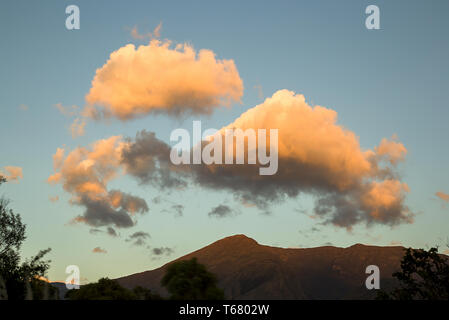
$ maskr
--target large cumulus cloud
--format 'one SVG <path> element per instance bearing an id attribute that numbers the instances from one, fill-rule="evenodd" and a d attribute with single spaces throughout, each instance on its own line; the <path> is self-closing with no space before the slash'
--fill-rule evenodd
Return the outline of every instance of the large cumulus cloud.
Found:
<path id="1" fill-rule="evenodd" d="M 193 114 L 210 114 L 216 108 L 223 105 L 228 105 L 233 101 L 240 101 L 243 91 L 243 84 L 233 60 L 217 60 L 213 51 L 204 49 L 197 53 L 193 47 L 187 44 L 179 44 L 173 47 L 170 41 L 162 41 L 153 38 L 148 45 L 142 45 L 136 48 L 133 44 L 129 44 L 111 53 L 109 60 L 100 68 L 96 72 L 90 91 L 86 96 L 87 106 L 84 111 L 84 115 L 90 117 L 112 116 L 122 120 L 131 119 L 154 112 L 172 115 Z"/>
<path id="2" fill-rule="evenodd" d="M 195 182 L 214 189 L 228 189 L 244 202 L 251 202 L 262 208 L 288 197 L 295 197 L 302 192 L 316 195 L 315 214 L 336 225 L 349 228 L 358 222 L 387 224 L 392 225 L 412 221 L 413 215 L 403 202 L 408 191 L 408 185 L 399 181 L 396 167 L 397 163 L 403 160 L 407 152 L 405 146 L 394 137 L 390 140 L 385 138 L 374 150 L 363 150 L 360 146 L 358 137 L 352 132 L 337 123 L 337 113 L 333 110 L 319 106 L 309 106 L 305 101 L 304 96 L 287 90 L 280 90 L 261 104 L 247 111 L 232 123 L 220 130 L 223 135 L 226 128 L 255 129 L 278 129 L 278 172 L 271 176 L 259 175 L 258 166 L 250 165 L 205 165 L 193 167 Z"/>
<path id="3" fill-rule="evenodd" d="M 289 197 L 293 198 L 302 193 L 312 194 L 316 197 L 315 214 L 323 219 L 325 223 L 331 223 L 338 226 L 349 228 L 358 223 L 395 225 L 412 221 L 413 215 L 405 204 L 405 199 L 409 187 L 400 181 L 396 168 L 397 164 L 404 159 L 408 149 L 394 136 L 392 139 L 382 139 L 379 145 L 371 149 L 363 150 L 356 134 L 337 123 L 337 113 L 333 110 L 319 106 L 311 106 L 306 103 L 304 96 L 287 90 L 280 90 L 261 104 L 247 111 L 232 123 L 220 129 L 218 135 L 224 135 L 227 128 L 251 129 L 278 129 L 278 170 L 275 175 L 259 175 L 259 164 L 206 164 L 173 167 L 165 156 L 158 157 L 167 164 L 163 168 L 177 176 L 182 181 L 187 178 L 205 188 L 230 191 L 244 203 L 252 203 L 264 211 L 273 204 Z M 153 139 L 138 139 L 134 145 L 149 153 L 154 143 Z M 139 164 L 138 168 L 144 168 L 147 162 L 144 156 L 133 157 L 133 161 Z M 147 170 L 137 170 L 133 173 L 141 180 L 146 177 Z M 151 158 L 148 172 L 153 175 L 153 167 Z M 234 144 L 233 154 L 234 160 L 236 155 Z M 159 146 L 152 151 L 163 149 Z M 226 157 L 225 149 L 222 157 Z M 129 148 L 133 148 L 132 142 Z"/>
<path id="4" fill-rule="evenodd" d="M 260 163 L 252 164 L 220 164 L 173 165 L 170 161 L 170 147 L 151 132 L 140 131 L 134 139 L 124 139 L 112 136 L 110 152 L 115 155 L 102 164 L 95 175 L 89 173 L 92 167 L 89 161 L 71 160 L 70 157 L 79 158 L 80 149 L 63 161 L 73 168 L 64 173 L 64 169 L 60 170 L 64 179 L 57 176 L 49 179 L 62 180 L 65 189 L 79 196 L 78 188 L 96 194 L 100 192 L 105 194 L 96 205 L 108 203 L 113 209 L 112 192 L 105 193 L 105 182 L 120 168 L 143 184 L 151 183 L 163 189 L 184 187 L 191 182 L 202 187 L 232 193 L 242 203 L 256 206 L 266 212 L 274 204 L 303 193 L 314 195 L 316 200 L 314 212 L 323 222 L 350 229 L 354 225 L 361 223 L 369 225 L 376 224 L 394 225 L 413 222 L 413 214 L 405 204 L 405 199 L 409 189 L 400 179 L 396 166 L 405 159 L 407 150 L 395 135 L 390 139 L 383 138 L 379 145 L 369 149 L 362 149 L 356 134 L 338 123 L 336 111 L 320 106 L 311 106 L 306 103 L 304 96 L 287 90 L 280 90 L 260 104 L 242 114 L 238 119 L 219 130 L 217 134 L 211 137 L 211 142 L 203 141 L 203 145 L 211 143 L 220 136 L 224 142 L 225 131 L 230 128 L 251 129 L 278 129 L 278 169 L 275 175 L 259 175 Z M 72 170 L 85 172 L 89 179 L 85 184 L 77 175 L 70 174 Z M 122 200 L 117 214 L 131 210 L 126 201 Z M 61 166 L 59 151 L 55 154 L 55 167 Z M 113 221 L 120 221 L 116 226 L 122 226 L 126 223 L 117 217 Z M 226 159 L 228 149 L 224 149 L 222 157 Z M 236 160 L 235 144 L 232 156 Z M 84 200 L 81 196 L 81 203 L 89 204 Z M 99 220 L 91 217 L 90 222 Z M 84 217 L 90 217 L 88 210 Z M 93 159 L 93 154 L 87 159 Z"/>

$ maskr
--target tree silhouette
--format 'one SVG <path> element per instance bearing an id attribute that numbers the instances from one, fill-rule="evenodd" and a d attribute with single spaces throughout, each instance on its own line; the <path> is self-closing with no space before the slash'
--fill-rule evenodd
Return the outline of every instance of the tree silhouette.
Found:
<path id="1" fill-rule="evenodd" d="M 198 263 L 196 258 L 172 263 L 167 269 L 166 273 L 161 281 L 162 286 L 166 287 L 170 294 L 171 294 L 170 299 L 177 300 L 224 300 L 224 293 L 221 289 L 217 287 L 217 280 L 215 276 L 207 270 L 204 265 Z"/>
<path id="2" fill-rule="evenodd" d="M 121 286 L 117 281 L 106 278 L 102 278 L 96 283 L 92 283 L 82 286 L 78 289 L 70 290 L 66 293 L 65 298 L 72 300 L 159 300 L 162 298 L 156 294 L 154 294 L 148 289 L 139 286 L 135 288 L 132 291 Z"/>
<path id="3" fill-rule="evenodd" d="M 133 293 L 135 294 L 137 300 L 162 300 L 163 298 L 157 294 L 152 292 L 151 290 L 140 286 L 138 286 L 133 289 Z"/>
<path id="4" fill-rule="evenodd" d="M 389 293 L 382 291 L 379 293 L 377 299 L 408 300 L 449 300 L 449 258 L 438 254 L 438 248 L 432 248 L 429 250 L 408 248 L 401 262 L 401 270 L 392 274 L 399 282 L 399 286 Z"/>
<path id="5" fill-rule="evenodd" d="M 0 200 L 0 275 L 1 281 L 6 288 L 6 292 L 5 297 L 11 300 L 16 299 L 26 299 L 26 291 L 40 290 L 44 284 L 44 282 L 36 279 L 44 276 L 49 267 L 49 261 L 43 261 L 42 259 L 51 249 L 42 250 L 35 256 L 27 260 L 21 264 L 20 251 L 23 242 L 26 238 L 26 225 L 23 223 L 19 214 L 15 214 L 8 206 L 10 202 L 2 197 Z M 0 185 L 7 180 L 0 176 Z"/>

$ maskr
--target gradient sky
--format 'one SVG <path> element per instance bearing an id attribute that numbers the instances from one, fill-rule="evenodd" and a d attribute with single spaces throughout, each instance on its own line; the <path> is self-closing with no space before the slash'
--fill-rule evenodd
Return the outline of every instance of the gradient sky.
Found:
<path id="1" fill-rule="evenodd" d="M 11 200 L 11 207 L 21 214 L 27 226 L 28 238 L 23 248 L 23 256 L 28 257 L 47 247 L 52 247 L 49 279 L 64 281 L 66 265 L 79 265 L 84 282 L 97 280 L 101 276 L 116 277 L 155 268 L 169 261 L 226 236 L 242 233 L 264 244 L 286 247 L 311 247 L 327 244 L 344 247 L 357 243 L 422 247 L 444 244 L 448 236 L 449 204 L 436 196 L 436 192 L 449 193 L 448 103 L 449 81 L 449 1 L 335 1 L 188 1 L 14 1 L 0 2 L 0 120 L 0 171 L 5 166 L 17 166 L 23 168 L 23 178 L 1 186 L 1 193 Z M 127 177 L 113 181 L 111 185 L 144 198 L 151 210 L 139 219 L 136 227 L 118 230 L 121 237 L 113 238 L 105 234 L 91 234 L 87 225 L 69 225 L 69 221 L 82 212 L 83 208 L 68 204 L 70 197 L 60 186 L 47 184 L 47 179 L 53 172 L 52 156 L 59 146 L 70 150 L 113 135 L 134 137 L 137 131 L 144 129 L 156 132 L 159 139 L 169 142 L 170 132 L 179 126 L 191 130 L 192 120 L 201 120 L 204 128 L 221 128 L 280 89 L 288 89 L 304 95 L 308 104 L 325 106 L 338 112 L 338 122 L 359 136 L 362 148 L 371 149 L 384 138 L 396 134 L 408 150 L 406 161 L 400 166 L 401 179 L 411 188 L 405 202 L 416 215 L 414 223 L 395 226 L 357 226 L 351 232 L 331 225 L 323 226 L 303 212 L 312 210 L 313 198 L 305 194 L 273 207 L 269 216 L 254 208 L 244 208 L 228 193 L 195 187 L 181 191 L 162 192 L 152 187 L 143 187 Z M 221 59 L 233 59 L 244 85 L 242 104 L 235 104 L 229 109 L 219 109 L 211 115 L 175 119 L 162 115 L 151 115 L 131 121 L 88 122 L 84 136 L 73 139 L 68 129 L 73 119 L 63 115 L 55 108 L 55 104 L 84 106 L 96 69 L 104 65 L 111 53 L 129 43 L 145 44 L 146 40 L 134 40 L 129 31 L 136 25 L 140 33 L 150 32 L 162 21 L 161 38 L 192 45 L 196 49 L 210 49 Z M 138 230 L 151 234 L 150 247 L 170 247 L 174 252 L 168 256 L 157 257 L 144 247 L 134 246 L 124 240 Z M 77 3 L 81 12 L 81 30 L 68 31 L 65 27 L 65 7 Z M 381 15 L 381 30 L 366 30 L 364 9 L 371 4 L 379 5 Z M 222 202 L 242 211 L 240 215 L 223 219 L 211 219 L 207 213 Z M 186 207 L 181 218 L 166 210 L 176 203 Z M 107 250 L 106 254 L 92 253 L 95 246 Z M 151 202 L 157 195 L 164 199 L 158 204 Z M 49 198 L 59 195 L 59 201 L 52 203 Z"/>

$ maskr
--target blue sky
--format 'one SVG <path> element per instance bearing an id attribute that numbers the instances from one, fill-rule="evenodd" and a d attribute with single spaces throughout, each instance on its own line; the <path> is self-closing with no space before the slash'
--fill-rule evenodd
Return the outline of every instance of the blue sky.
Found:
<path id="1" fill-rule="evenodd" d="M 311 247 L 330 242 L 336 246 L 347 246 L 357 243 L 388 245 L 394 241 L 406 246 L 423 247 L 443 243 L 448 236 L 449 210 L 445 202 L 435 196 L 436 191 L 449 193 L 448 144 L 449 40 L 447 36 L 449 4 L 445 1 L 371 1 L 244 1 L 178 1 L 157 2 L 149 1 L 2 1 L 0 8 L 0 83 L 1 87 L 0 166 L 18 166 L 23 168 L 23 178 L 17 183 L 9 183 L 1 187 L 2 194 L 12 200 L 11 206 L 22 215 L 28 226 L 28 239 L 22 251 L 27 258 L 41 248 L 51 247 L 52 267 L 48 276 L 53 280 L 65 280 L 65 266 L 72 264 L 79 265 L 82 277 L 92 282 L 102 276 L 116 277 L 157 267 L 168 261 L 229 235 L 243 233 L 264 244 L 286 247 Z M 276 206 L 270 215 L 261 214 L 257 209 L 240 207 L 230 194 L 193 187 L 188 190 L 163 193 L 152 187 L 143 187 L 126 177 L 110 184 L 147 199 L 151 211 L 140 218 L 135 228 L 119 230 L 120 238 L 89 234 L 88 226 L 66 224 L 83 209 L 68 203 L 70 196 L 59 186 L 49 185 L 46 181 L 53 171 L 52 156 L 58 147 L 64 146 L 69 150 L 113 135 L 134 136 L 139 129 L 155 131 L 159 139 L 168 142 L 171 130 L 180 127 L 191 129 L 192 120 L 200 119 L 205 127 L 219 128 L 230 123 L 246 110 L 262 102 L 255 87 L 260 85 L 265 99 L 281 88 L 304 94 L 308 103 L 328 107 L 338 112 L 339 123 L 359 136 L 362 148 L 373 148 L 383 138 L 396 134 L 408 150 L 407 159 L 400 167 L 402 179 L 410 188 L 406 203 L 417 215 L 414 223 L 394 227 L 376 226 L 369 228 L 358 226 L 351 232 L 331 226 L 320 226 L 320 232 L 309 232 L 317 223 L 296 209 L 311 210 L 313 197 L 303 195 Z M 219 59 L 233 59 L 245 86 L 241 104 L 234 104 L 231 109 L 219 109 L 210 116 L 190 117 L 179 120 L 162 115 L 150 116 L 131 121 L 88 122 L 84 136 L 73 139 L 68 130 L 72 120 L 59 113 L 54 104 L 84 106 L 96 69 L 103 66 L 112 52 L 129 43 L 144 44 L 130 36 L 130 29 L 136 25 L 140 32 L 151 32 L 162 21 L 161 36 L 176 43 L 190 43 L 196 49 L 212 49 Z M 125 238 L 135 231 L 145 231 L 152 235 L 149 244 L 153 247 L 171 247 L 175 253 L 157 259 L 145 248 L 132 246 Z M 239 208 L 243 213 L 235 217 L 218 220 L 207 216 L 211 208 L 223 202 Z M 65 6 L 77 3 L 81 13 L 81 29 L 69 31 L 65 28 Z M 381 30 L 366 30 L 364 9 L 371 4 L 379 5 L 381 15 Z M 174 203 L 185 205 L 184 215 L 180 217 L 164 211 Z M 98 246 L 107 250 L 107 254 L 93 254 L 92 249 Z M 158 205 L 150 201 L 158 195 L 165 200 Z M 61 199 L 53 204 L 48 198 L 58 195 Z"/>

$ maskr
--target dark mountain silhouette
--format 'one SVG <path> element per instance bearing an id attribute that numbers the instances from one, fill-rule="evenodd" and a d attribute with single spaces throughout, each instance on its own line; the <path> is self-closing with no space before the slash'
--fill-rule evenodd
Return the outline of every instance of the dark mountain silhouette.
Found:
<path id="1" fill-rule="evenodd" d="M 184 256 L 176 260 L 185 260 L 195 257 L 218 277 L 220 287 L 225 290 L 226 299 L 370 299 L 375 297 L 377 290 L 366 290 L 365 281 L 368 275 L 364 273 L 368 265 L 377 265 L 380 269 L 381 279 L 380 283 L 381 289 L 389 289 L 395 282 L 392 277 L 392 273 L 399 270 L 404 251 L 404 247 L 382 247 L 357 244 L 347 248 L 328 246 L 313 248 L 295 248 L 289 249 L 260 245 L 254 240 L 243 235 L 235 235 L 215 242 L 201 249 Z M 120 284 L 128 288 L 133 288 L 139 285 L 150 289 L 162 295 L 167 295 L 166 291 L 160 284 L 166 268 L 171 262 L 157 269 L 127 276 L 117 279 Z"/>

